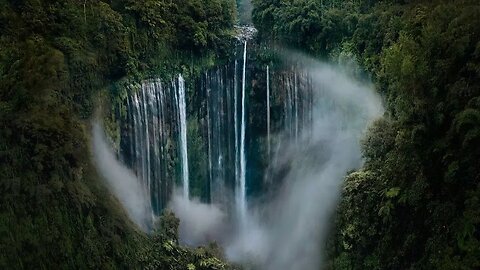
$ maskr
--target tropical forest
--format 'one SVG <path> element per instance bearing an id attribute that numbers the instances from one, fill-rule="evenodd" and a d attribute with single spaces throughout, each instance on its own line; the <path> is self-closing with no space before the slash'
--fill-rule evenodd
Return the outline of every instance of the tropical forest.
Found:
<path id="1" fill-rule="evenodd" d="M 128 269 L 199 270 L 480 270 L 480 1 L 474 0 L 37 0 L 0 0 L 0 269 Z"/>

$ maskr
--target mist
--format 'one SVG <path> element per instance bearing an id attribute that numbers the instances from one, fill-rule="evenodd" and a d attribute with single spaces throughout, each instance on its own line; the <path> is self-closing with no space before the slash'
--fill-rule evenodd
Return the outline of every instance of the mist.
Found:
<path id="1" fill-rule="evenodd" d="M 148 197 L 136 177 L 135 174 L 118 161 L 107 140 L 101 124 L 97 120 L 93 124 L 93 134 L 92 147 L 94 158 L 96 168 L 105 180 L 108 186 L 115 196 L 121 203 L 129 216 L 137 225 L 145 231 L 147 231 L 151 224 L 150 204 L 147 200 Z"/>
<path id="2" fill-rule="evenodd" d="M 276 270 L 311 270 L 321 268 L 326 233 L 332 224 L 331 219 L 340 196 L 342 183 L 348 171 L 361 167 L 362 161 L 360 141 L 369 123 L 383 114 L 383 109 L 380 97 L 376 95 L 371 84 L 353 79 L 339 67 L 316 61 L 300 54 L 291 53 L 287 57 L 297 59 L 312 76 L 315 91 L 314 96 L 314 121 L 311 129 L 305 129 L 298 140 L 292 140 L 282 146 L 281 156 L 272 158 L 276 162 L 271 165 L 273 170 L 279 170 L 288 166 L 288 172 L 278 193 L 269 202 L 258 205 L 250 205 L 249 220 L 244 228 L 240 228 L 226 248 L 227 255 L 233 261 L 252 265 L 257 269 Z"/>
<path id="3" fill-rule="evenodd" d="M 197 246 L 214 241 L 219 241 L 226 232 L 227 226 L 227 217 L 225 213 L 221 211 L 219 207 L 215 205 L 205 204 L 196 199 L 188 199 L 179 192 L 175 192 L 168 208 L 171 209 L 180 220 L 179 233 L 180 243 L 192 246 Z"/>
<path id="4" fill-rule="evenodd" d="M 92 147 L 94 156 L 95 166 L 105 180 L 109 188 L 121 204 L 126 211 L 130 219 L 136 223 L 140 228 L 147 232 L 151 228 L 153 220 L 151 214 L 150 202 L 147 200 L 148 196 L 142 187 L 134 172 L 129 169 L 118 160 L 106 138 L 102 125 L 97 120 L 93 124 L 93 136 Z M 197 246 L 221 239 L 226 233 L 227 227 L 227 215 L 215 205 L 205 204 L 196 199 L 187 199 L 181 192 L 175 191 L 169 203 L 167 208 L 173 211 L 181 221 L 179 228 L 179 236 L 181 243 L 191 246 Z"/>

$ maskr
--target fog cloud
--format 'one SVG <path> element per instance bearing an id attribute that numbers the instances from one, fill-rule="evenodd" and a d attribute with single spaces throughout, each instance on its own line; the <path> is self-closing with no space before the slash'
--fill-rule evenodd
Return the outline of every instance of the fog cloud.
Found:
<path id="1" fill-rule="evenodd" d="M 320 268 L 325 240 L 325 234 L 331 224 L 330 220 L 340 195 L 342 181 L 349 170 L 361 167 L 362 161 L 359 142 L 369 122 L 383 114 L 381 100 L 375 93 L 372 86 L 353 79 L 336 67 L 310 59 L 295 53 L 294 58 L 302 62 L 312 77 L 315 93 L 314 123 L 310 130 L 306 130 L 298 140 L 293 140 L 284 145 L 280 165 L 273 164 L 274 170 L 284 166 L 285 160 L 289 161 L 289 171 L 278 194 L 269 203 L 253 206 L 248 224 L 245 228 L 241 229 L 227 248 L 227 253 L 232 260 L 255 265 L 257 269 L 278 270 L 312 270 Z"/>
<path id="2" fill-rule="evenodd" d="M 110 189 L 116 197 L 122 204 L 130 217 L 135 223 L 143 229 L 147 230 L 151 223 L 150 208 L 149 203 L 146 198 L 148 198 L 140 183 L 137 179 L 134 173 L 121 164 L 117 159 L 106 139 L 102 126 L 97 120 L 93 124 L 93 137 L 92 148 L 94 156 L 95 165 L 100 173 L 106 181 Z"/>
<path id="3" fill-rule="evenodd" d="M 196 199 L 189 199 L 181 194 L 176 192 L 173 197 L 169 205 L 170 208 L 180 220 L 179 236 L 182 243 L 192 246 L 196 246 L 206 244 L 211 241 L 218 240 L 225 233 L 227 219 L 225 214 L 215 205 L 205 204 Z"/>

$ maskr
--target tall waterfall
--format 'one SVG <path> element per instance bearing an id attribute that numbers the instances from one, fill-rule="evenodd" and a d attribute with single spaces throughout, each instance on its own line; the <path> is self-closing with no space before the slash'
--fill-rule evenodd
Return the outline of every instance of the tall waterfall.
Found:
<path id="1" fill-rule="evenodd" d="M 271 66 L 267 65 L 259 69 L 248 62 L 249 45 L 248 37 L 240 40 L 238 57 L 230 62 L 205 71 L 193 78 L 188 84 L 192 86 L 191 95 L 187 96 L 186 81 L 182 75 L 178 75 L 169 80 L 161 79 L 144 80 L 139 87 L 131 87 L 129 96 L 126 102 L 127 114 L 121 133 L 121 157 L 135 172 L 151 206 L 154 215 L 159 215 L 169 202 L 176 185 L 182 189 L 184 198 L 198 198 L 202 201 L 217 205 L 242 227 L 248 215 L 249 201 L 266 191 L 273 190 L 282 183 L 284 177 L 280 171 L 276 172 L 268 169 L 270 157 L 274 157 L 273 163 L 286 162 L 280 159 L 285 148 L 282 142 L 293 139 L 297 141 L 312 124 L 312 92 L 311 77 L 304 69 L 300 69 L 290 64 L 272 71 Z M 266 99 L 266 113 L 257 113 L 265 109 Z M 255 70 L 264 70 L 260 73 L 254 73 Z"/>
<path id="2" fill-rule="evenodd" d="M 223 228 L 222 232 L 230 232 L 241 238 L 238 243 L 228 243 L 237 253 L 260 265 L 260 269 L 294 269 L 298 266 L 318 265 L 319 245 L 313 240 L 320 237 L 317 226 L 325 227 L 345 173 L 362 163 L 358 141 L 367 123 L 381 114 L 381 103 L 368 87 L 328 65 L 316 62 L 302 66 L 296 56 L 294 61 L 285 60 L 284 65 L 266 66 L 260 61 L 247 61 L 248 54 L 255 46 L 248 47 L 248 37 L 240 40 L 238 58 L 198 74 L 187 84 L 194 87 L 188 96 L 184 78 L 181 74 L 169 80 L 154 79 L 143 81 L 139 87 L 131 87 L 126 103 L 126 115 L 121 130 L 120 153 L 123 159 L 134 171 L 138 179 L 139 187 L 146 196 L 145 203 L 151 206 L 143 207 L 157 217 L 170 201 L 175 186 L 183 187 L 183 198 L 187 206 L 197 205 L 197 201 L 187 199 L 200 197 L 201 201 L 212 204 L 211 208 L 228 215 L 227 224 L 237 226 L 238 232 L 233 227 Z M 254 204 L 261 195 L 267 205 Z M 193 228 L 198 225 L 195 221 L 204 217 L 194 216 Z M 199 209 L 209 209 L 210 206 L 201 205 Z M 255 216 L 255 212 L 261 212 L 263 217 Z M 305 198 L 313 203 L 305 205 Z M 258 256 L 249 258 L 251 252 Z"/>
<path id="3" fill-rule="evenodd" d="M 298 140 L 299 123 L 298 118 L 298 84 L 297 77 L 298 79 L 297 73 L 294 73 L 294 102 L 293 100 L 294 106 L 294 112 L 295 130 L 295 139 Z"/>
<path id="4" fill-rule="evenodd" d="M 263 115 L 250 115 L 247 109 L 248 88 L 254 86 L 249 83 L 247 75 L 247 42 L 243 41 L 241 58 L 230 63 L 205 72 L 193 82 L 197 100 L 188 101 L 195 107 L 188 111 L 197 111 L 197 116 L 190 119 L 187 111 L 186 82 L 181 74 L 166 82 L 159 79 L 145 80 L 136 91 L 132 87 L 131 94 L 127 100 L 127 117 L 122 136 L 122 152 L 125 160 L 134 170 L 146 193 L 156 216 L 167 205 L 176 182 L 181 186 L 185 197 L 202 196 L 202 200 L 223 206 L 228 212 L 235 210 L 239 222 L 246 217 L 248 200 L 247 162 L 253 166 L 262 166 L 246 159 L 248 150 L 252 146 L 246 135 L 249 116 L 254 121 Z M 283 130 L 293 138 L 311 123 L 311 87 L 309 75 L 291 68 L 281 70 L 272 74 L 268 65 L 264 76 L 263 101 L 266 95 L 267 110 L 265 122 L 267 126 L 265 145 L 266 156 L 276 156 L 282 148 L 276 140 L 275 152 L 271 152 L 271 132 L 279 132 Z M 203 167 L 195 167 L 205 171 L 204 178 L 198 178 L 199 173 L 195 172 L 195 179 L 191 180 L 189 153 L 193 150 L 188 149 L 188 130 L 187 119 L 198 122 L 199 127 L 198 136 L 204 152 L 192 154 L 205 162 Z M 251 188 L 255 191 L 271 184 L 269 179 L 268 183 L 256 184 Z M 275 127 L 271 125 L 272 107 L 277 120 Z M 196 182 L 193 196 L 190 180 Z M 283 118 L 283 125 L 278 125 L 278 121 Z M 261 181 L 258 177 L 248 181 Z M 268 179 L 274 177 L 279 178 L 274 175 L 268 175 Z M 272 87 L 278 90 L 271 94 Z M 282 102 L 284 110 L 280 110 Z"/>
<path id="5" fill-rule="evenodd" d="M 245 150 L 246 116 L 246 75 L 247 53 L 247 41 L 245 41 L 244 44 L 243 60 L 242 83 L 242 113 L 240 143 L 240 172 L 239 187 L 238 185 L 239 191 L 237 194 L 238 198 L 239 217 L 241 222 L 244 222 L 245 220 L 247 208 L 246 193 L 246 155 Z"/>
<path id="6" fill-rule="evenodd" d="M 234 140 L 235 158 L 234 160 L 235 164 L 235 182 L 237 182 L 240 176 L 240 170 L 239 147 L 238 121 L 238 81 L 237 77 L 238 67 L 238 60 L 235 60 L 234 75 L 234 134 L 235 132 L 234 136 L 235 142 Z"/>
<path id="7" fill-rule="evenodd" d="M 269 67 L 267 64 L 266 71 L 266 87 L 267 89 L 266 100 L 267 106 L 266 104 L 267 116 L 267 156 L 269 157 L 271 153 L 271 149 L 270 132 L 271 131 L 270 128 L 270 72 Z"/>
<path id="8" fill-rule="evenodd" d="M 212 193 L 213 181 L 213 162 L 212 139 L 213 136 L 212 131 L 212 122 L 211 118 L 212 114 L 210 108 L 211 93 L 211 89 L 207 87 L 206 86 L 208 82 L 208 72 L 205 72 L 205 83 L 201 83 L 202 87 L 205 85 L 206 95 L 206 111 L 207 133 L 207 144 L 208 154 L 207 152 L 208 158 L 208 169 L 209 191 L 209 198 L 210 202 L 214 202 L 214 197 Z"/>
<path id="9" fill-rule="evenodd" d="M 146 149 L 145 164 L 142 164 L 147 168 L 143 168 L 146 170 L 146 185 L 145 185 L 147 190 L 150 190 L 151 186 L 151 182 L 150 177 L 151 179 L 150 168 L 151 164 L 150 163 L 150 144 L 146 142 L 145 147 Z M 151 87 L 148 86 L 150 85 L 142 85 L 142 98 L 143 100 L 141 104 L 143 105 L 142 107 L 144 115 L 143 116 L 143 120 L 148 119 L 149 115 L 147 109 L 147 98 L 149 103 L 150 101 L 150 95 Z M 149 126 L 147 122 L 144 126 L 145 130 L 146 138 L 149 138 Z M 145 92 L 147 92 L 147 96 L 146 94 Z"/>
<path id="10" fill-rule="evenodd" d="M 131 85 L 128 90 L 128 97 L 125 102 L 126 117 L 122 116 L 120 146 L 120 157 L 135 173 L 144 190 L 154 215 L 159 215 L 169 202 L 176 186 L 181 187 L 184 198 L 198 198 L 202 201 L 220 206 L 224 211 L 235 214 L 236 220 L 244 220 L 247 210 L 247 184 L 247 154 L 253 145 L 251 137 L 247 136 L 249 113 L 247 109 L 248 90 L 254 87 L 250 82 L 247 60 L 247 40 L 251 40 L 256 31 L 253 27 L 237 27 L 239 31 L 238 44 L 239 57 L 222 65 L 204 71 L 200 74 L 189 74 L 188 85 L 181 74 L 169 79 L 161 79 L 157 78 L 146 80 L 137 86 Z M 192 86 L 191 95 L 187 95 L 186 85 Z M 263 165 L 258 163 L 257 176 Z"/>
<path id="11" fill-rule="evenodd" d="M 313 97 L 312 80 L 311 75 L 303 70 L 298 70 L 294 67 L 287 70 L 282 71 L 272 79 L 270 79 L 270 75 L 267 75 L 269 81 L 271 80 L 276 90 L 279 89 L 279 93 L 275 95 L 281 95 L 280 98 L 283 104 L 283 126 L 285 133 L 296 140 L 297 140 L 302 132 L 302 129 L 309 127 L 313 121 L 312 116 Z M 267 82 L 267 89 L 271 88 L 270 83 Z M 268 129 L 267 134 L 271 132 Z M 267 118 L 267 124 L 269 121 Z"/>
<path id="12" fill-rule="evenodd" d="M 183 194 L 187 199 L 189 196 L 189 180 L 188 161 L 187 138 L 187 125 L 186 108 L 185 85 L 184 77 L 180 74 L 178 78 L 178 97 L 177 102 L 179 110 L 180 132 L 181 155 L 182 163 L 182 170 L 183 190 Z"/>
<path id="13" fill-rule="evenodd" d="M 147 196 L 154 214 L 158 215 L 167 204 L 174 186 L 177 173 L 174 167 L 181 166 L 181 174 L 184 185 L 184 194 L 188 195 L 188 159 L 187 155 L 185 85 L 182 75 L 164 84 L 160 79 L 147 80 L 141 83 L 140 87 L 134 87 L 130 89 L 131 94 L 127 100 L 127 121 L 123 126 L 125 131 L 122 136 L 123 145 L 130 145 L 123 150 L 124 159 L 137 175 Z M 180 156 L 181 164 L 172 164 Z M 174 149 L 181 149 L 180 154 Z"/>

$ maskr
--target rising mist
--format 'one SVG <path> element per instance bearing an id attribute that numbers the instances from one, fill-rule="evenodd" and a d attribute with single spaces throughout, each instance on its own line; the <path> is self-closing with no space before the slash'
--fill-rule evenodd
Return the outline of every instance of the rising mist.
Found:
<path id="1" fill-rule="evenodd" d="M 244 263 L 252 264 L 259 269 L 275 270 L 320 269 L 326 232 L 331 224 L 330 220 L 340 195 L 342 181 L 349 170 L 359 168 L 362 163 L 361 151 L 359 142 L 368 124 L 383 113 L 381 100 L 375 93 L 371 85 L 356 80 L 350 77 L 338 67 L 316 61 L 300 54 L 290 54 L 284 57 L 299 59 L 307 72 L 311 74 L 314 87 L 314 119 L 312 128 L 303 130 L 299 139 L 292 139 L 286 145 L 282 145 L 283 150 L 272 165 L 274 171 L 288 167 L 288 173 L 278 194 L 267 203 L 251 206 L 247 225 L 239 230 L 227 247 L 227 253 L 230 259 Z"/>
<path id="2" fill-rule="evenodd" d="M 151 225 L 151 214 L 150 205 L 147 199 L 148 197 L 134 173 L 121 164 L 117 159 L 106 139 L 102 126 L 97 120 L 93 124 L 93 133 L 92 148 L 94 156 L 95 165 L 105 180 L 108 186 L 115 196 L 122 204 L 131 219 L 143 230 L 147 230 Z"/>
<path id="3" fill-rule="evenodd" d="M 207 244 L 212 241 L 219 241 L 226 233 L 227 226 L 226 225 L 228 221 L 227 216 L 220 208 L 215 205 L 205 204 L 196 199 L 189 199 L 176 191 L 171 201 L 168 208 L 171 209 L 180 220 L 179 235 L 180 241 L 184 244 L 191 246 L 197 246 Z"/>

